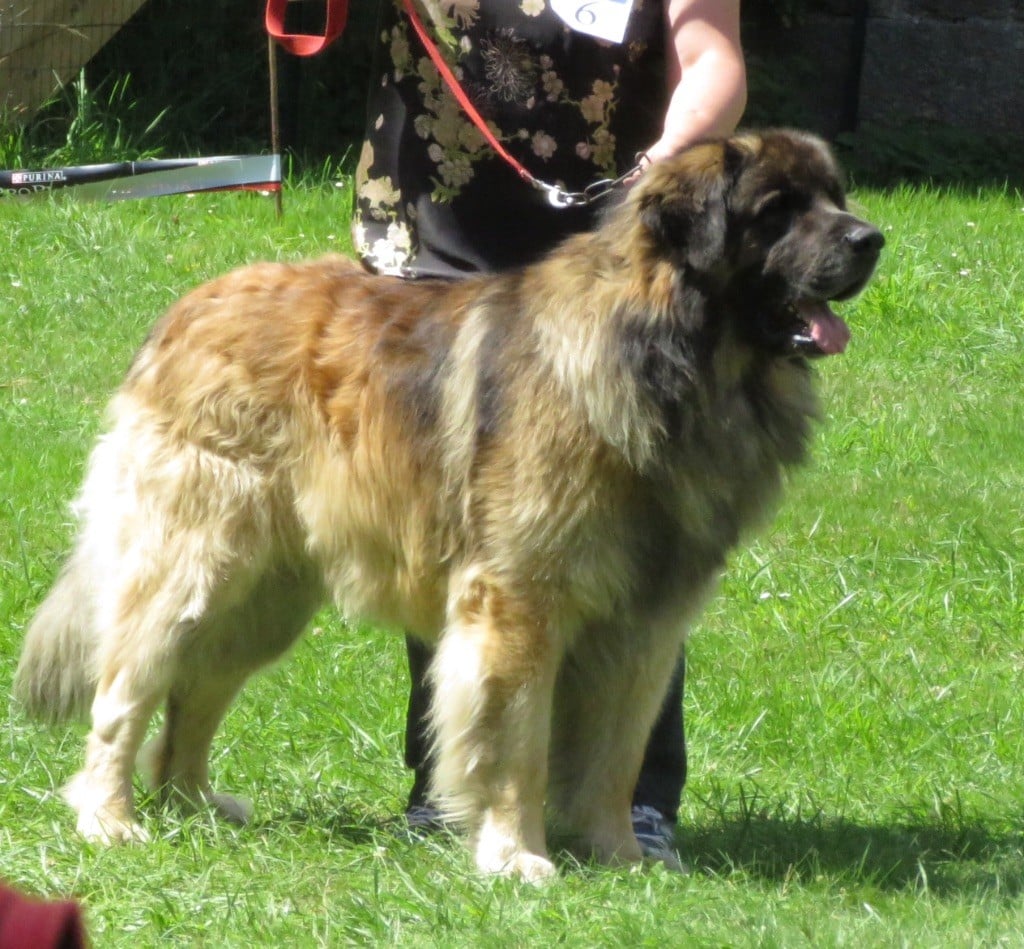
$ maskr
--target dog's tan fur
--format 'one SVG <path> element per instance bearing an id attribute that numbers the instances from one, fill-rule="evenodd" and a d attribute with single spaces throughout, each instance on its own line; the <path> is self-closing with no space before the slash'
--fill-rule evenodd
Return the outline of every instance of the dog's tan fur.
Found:
<path id="1" fill-rule="evenodd" d="M 211 739 L 231 700 L 252 672 L 288 649 L 321 601 L 331 598 L 345 614 L 408 630 L 438 646 L 433 667 L 437 798 L 468 830 L 480 869 L 535 879 L 553 872 L 543 839 L 545 806 L 601 861 L 636 861 L 641 855 L 629 821 L 629 804 L 644 748 L 686 631 L 741 531 L 761 516 L 778 494 L 784 466 L 800 461 L 816 409 L 807 361 L 751 343 L 742 321 L 762 317 L 738 304 L 761 286 L 747 272 L 767 273 L 774 244 L 751 237 L 759 199 L 782 187 L 808 194 L 818 218 L 847 222 L 833 162 L 820 142 L 794 133 L 766 133 L 706 144 L 652 168 L 596 232 L 574 238 L 531 269 L 454 284 L 405 282 L 368 275 L 344 258 L 248 267 L 206 284 L 177 302 L 153 329 L 110 407 L 110 427 L 93 452 L 77 508 L 82 524 L 76 547 L 29 629 L 16 689 L 29 708 L 53 718 L 91 710 L 85 765 L 67 790 L 83 834 L 103 841 L 145 837 L 132 808 L 131 774 L 148 720 L 166 702 L 163 729 L 147 750 L 153 779 L 177 797 L 244 820 L 245 805 L 211 790 L 206 768 Z M 848 284 L 865 280 L 871 268 L 846 263 Z"/>

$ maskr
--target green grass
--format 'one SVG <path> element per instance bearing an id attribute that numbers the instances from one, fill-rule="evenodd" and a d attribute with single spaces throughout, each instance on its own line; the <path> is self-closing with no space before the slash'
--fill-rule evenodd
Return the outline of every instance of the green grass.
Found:
<path id="1" fill-rule="evenodd" d="M 737 554 L 691 645 L 687 708 L 692 774 L 683 802 L 680 844 L 692 874 L 614 872 L 567 862 L 563 876 L 544 888 L 477 878 L 463 849 L 447 840 L 407 841 L 397 819 L 408 783 L 400 759 L 406 680 L 401 643 L 382 634 L 353 634 L 326 610 L 288 661 L 253 681 L 230 715 L 215 746 L 215 782 L 254 799 L 257 821 L 243 830 L 199 818 L 185 821 L 144 802 L 152 845 L 105 850 L 82 843 L 56 791 L 79 765 L 83 727 L 43 729 L 0 702 L 0 735 L 8 761 L 0 772 L 0 877 L 40 896 L 74 895 L 83 903 L 95 945 L 300 946 L 393 943 L 407 945 L 1020 946 L 1024 929 L 1024 660 L 1021 586 L 1024 581 L 1024 399 L 1020 396 L 1024 322 L 1024 198 L 1014 194 L 900 190 L 857 195 L 890 239 L 878 278 L 859 301 L 844 306 L 855 335 L 849 354 L 820 365 L 827 414 L 812 465 L 794 477 L 783 508 L 769 530 Z M 69 539 L 67 508 L 109 395 L 155 316 L 185 288 L 243 261 L 347 248 L 348 193 L 320 185 L 290 188 L 281 221 L 266 198 L 233 194 L 80 205 L 71 197 L 0 203 L 0 658 L 0 691 L 9 687 L 24 626 L 56 570 Z"/>

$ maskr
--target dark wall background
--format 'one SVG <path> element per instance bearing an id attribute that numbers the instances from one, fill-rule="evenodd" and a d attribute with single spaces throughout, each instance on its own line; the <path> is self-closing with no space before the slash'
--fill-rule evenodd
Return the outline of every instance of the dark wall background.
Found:
<path id="1" fill-rule="evenodd" d="M 825 131 L 835 133 L 864 122 L 895 125 L 907 122 L 929 121 L 953 125 L 977 134 L 1001 133 L 1024 139 L 1024 2 L 1013 0 L 823 0 L 807 4 L 796 22 L 784 26 L 777 16 L 752 13 L 747 17 L 745 42 L 767 69 L 771 59 L 796 67 L 808 81 L 792 84 L 792 94 L 814 122 Z M 747 3 L 754 12 L 760 5 Z"/>

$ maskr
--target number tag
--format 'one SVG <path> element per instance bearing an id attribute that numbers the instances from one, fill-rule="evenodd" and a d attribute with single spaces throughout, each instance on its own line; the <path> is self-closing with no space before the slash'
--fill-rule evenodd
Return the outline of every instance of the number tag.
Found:
<path id="1" fill-rule="evenodd" d="M 626 28 L 634 0 L 550 0 L 551 9 L 568 25 L 574 30 L 619 44 L 625 35 Z"/>

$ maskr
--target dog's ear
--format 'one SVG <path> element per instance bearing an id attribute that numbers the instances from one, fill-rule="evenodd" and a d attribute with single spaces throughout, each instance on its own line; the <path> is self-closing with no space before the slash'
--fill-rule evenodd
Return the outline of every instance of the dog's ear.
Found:
<path id="1" fill-rule="evenodd" d="M 696 146 L 670 159 L 657 163 L 650 168 L 638 185 L 641 222 L 661 249 L 668 255 L 679 258 L 694 269 L 703 272 L 713 271 L 724 258 L 728 231 L 728 210 L 729 192 L 744 158 L 744 152 L 731 141 L 716 141 Z"/>

